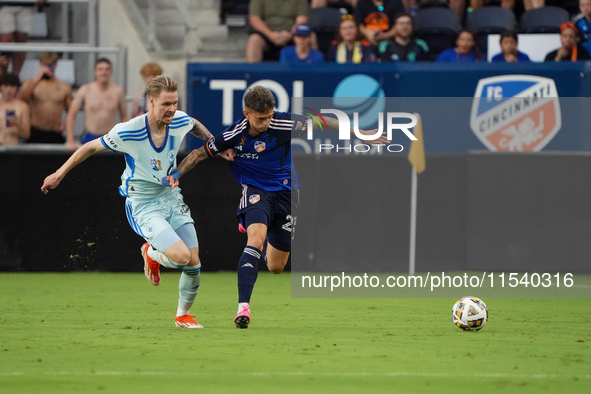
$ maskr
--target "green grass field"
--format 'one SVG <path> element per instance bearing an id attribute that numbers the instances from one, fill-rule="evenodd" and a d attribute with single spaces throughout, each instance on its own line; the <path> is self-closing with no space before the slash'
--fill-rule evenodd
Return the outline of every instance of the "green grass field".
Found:
<path id="1" fill-rule="evenodd" d="M 488 392 L 553 393 L 591 392 L 591 299 L 485 299 L 490 312 L 490 321 L 481 332 L 462 332 L 451 323 L 453 299 L 291 299 L 289 273 L 276 276 L 266 273 L 259 276 L 252 304 L 253 322 L 248 330 L 236 330 L 232 322 L 236 309 L 236 282 L 234 273 L 206 273 L 202 275 L 200 294 L 192 312 L 205 327 L 202 331 L 174 328 L 178 274 L 166 273 L 159 288 L 150 286 L 142 274 L 72 273 L 68 274 L 0 274 L 0 393 L 170 393 L 174 392 L 209 393 L 249 392 L 256 393 L 361 393 L 394 392 L 407 393 Z"/>

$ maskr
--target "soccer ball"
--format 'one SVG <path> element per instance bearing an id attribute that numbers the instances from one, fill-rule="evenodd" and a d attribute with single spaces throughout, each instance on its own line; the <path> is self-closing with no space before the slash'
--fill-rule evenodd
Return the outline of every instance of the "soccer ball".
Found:
<path id="1" fill-rule="evenodd" d="M 478 298 L 474 297 L 464 297 L 455 302 L 452 309 L 452 315 L 454 324 L 459 328 L 466 331 L 477 331 L 483 328 L 488 320 L 488 310 L 484 302 Z"/>

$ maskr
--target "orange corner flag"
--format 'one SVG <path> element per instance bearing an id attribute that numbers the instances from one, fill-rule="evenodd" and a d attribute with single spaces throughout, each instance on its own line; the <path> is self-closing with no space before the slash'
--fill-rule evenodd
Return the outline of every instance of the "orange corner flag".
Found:
<path id="1" fill-rule="evenodd" d="M 418 120 L 414 130 L 414 136 L 418 139 L 411 141 L 408 157 L 410 164 L 417 170 L 417 174 L 421 174 L 426 168 L 426 162 L 424 145 L 423 136 L 422 119 L 419 114 L 414 114 L 417 116 Z"/>

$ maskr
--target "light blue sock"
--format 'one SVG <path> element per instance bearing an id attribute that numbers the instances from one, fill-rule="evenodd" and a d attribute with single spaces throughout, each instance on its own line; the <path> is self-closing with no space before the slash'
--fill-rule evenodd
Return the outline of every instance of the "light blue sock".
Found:
<path id="1" fill-rule="evenodd" d="M 177 312 L 177 316 L 182 316 L 187 315 L 195 300 L 200 284 L 200 274 L 201 264 L 194 266 L 187 266 L 183 268 L 179 282 L 179 298 Z"/>

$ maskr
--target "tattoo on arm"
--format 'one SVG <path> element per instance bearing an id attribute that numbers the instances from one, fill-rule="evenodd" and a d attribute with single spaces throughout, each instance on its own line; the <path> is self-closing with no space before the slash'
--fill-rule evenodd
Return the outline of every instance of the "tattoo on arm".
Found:
<path id="1" fill-rule="evenodd" d="M 200 122 L 196 120 L 195 119 L 195 124 L 193 128 L 190 132 L 193 135 L 203 140 L 207 140 L 213 136 L 205 126 Z"/>
<path id="2" fill-rule="evenodd" d="M 184 158 L 176 170 L 180 171 L 184 175 L 193 168 L 197 164 L 208 157 L 203 146 L 199 148 L 194 150 L 188 155 Z"/>

